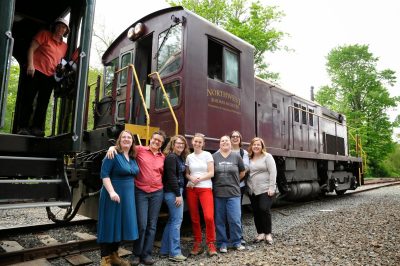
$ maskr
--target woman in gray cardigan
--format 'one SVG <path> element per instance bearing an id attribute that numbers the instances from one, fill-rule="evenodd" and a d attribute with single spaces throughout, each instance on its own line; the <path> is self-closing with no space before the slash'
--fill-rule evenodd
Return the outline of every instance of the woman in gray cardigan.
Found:
<path id="1" fill-rule="evenodd" d="M 270 211 L 273 197 L 275 193 L 276 185 L 276 177 L 277 173 L 275 161 L 272 155 L 266 152 L 264 141 L 260 138 L 257 137 L 252 139 L 249 149 L 250 167 L 250 175 L 247 181 L 248 190 L 249 190 L 251 204 L 253 211 L 254 221 L 258 235 L 254 239 L 255 242 L 265 241 L 269 244 L 273 244 L 271 219 L 271 215 Z"/>

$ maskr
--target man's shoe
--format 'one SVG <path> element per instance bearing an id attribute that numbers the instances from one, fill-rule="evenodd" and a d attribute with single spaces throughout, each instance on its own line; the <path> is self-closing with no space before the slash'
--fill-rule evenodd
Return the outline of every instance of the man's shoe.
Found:
<path id="1" fill-rule="evenodd" d="M 142 262 L 143 264 L 148 265 L 153 265 L 155 262 L 156 261 L 151 258 L 146 258 L 148 259 L 143 259 Z"/>
<path id="2" fill-rule="evenodd" d="M 245 250 L 245 247 L 244 246 L 240 244 L 241 245 L 236 246 L 235 249 L 239 251 Z"/>
<path id="3" fill-rule="evenodd" d="M 30 135 L 31 134 L 29 130 L 26 128 L 21 128 L 17 133 L 17 134 L 22 135 Z"/>
<path id="4" fill-rule="evenodd" d="M 44 135 L 44 131 L 36 127 L 34 127 L 33 129 L 32 127 L 31 134 L 37 137 L 44 137 L 45 133 Z"/>
<path id="5" fill-rule="evenodd" d="M 132 261 L 131 264 L 134 266 L 136 266 L 140 264 L 140 257 L 135 256 Z"/>
<path id="6" fill-rule="evenodd" d="M 182 262 L 186 260 L 188 258 L 186 257 L 181 254 L 176 256 L 170 257 L 169 256 L 169 260 L 177 262 Z"/>
<path id="7" fill-rule="evenodd" d="M 219 250 L 220 253 L 227 253 L 227 248 L 225 247 L 220 247 Z"/>
<path id="8" fill-rule="evenodd" d="M 207 252 L 210 257 L 213 256 L 217 255 L 217 251 L 215 246 L 214 243 L 209 243 L 208 246 L 208 250 Z"/>
<path id="9" fill-rule="evenodd" d="M 201 243 L 197 242 L 195 242 L 192 249 L 190 253 L 192 255 L 198 255 L 202 253 L 203 251 L 203 247 L 202 249 Z"/>

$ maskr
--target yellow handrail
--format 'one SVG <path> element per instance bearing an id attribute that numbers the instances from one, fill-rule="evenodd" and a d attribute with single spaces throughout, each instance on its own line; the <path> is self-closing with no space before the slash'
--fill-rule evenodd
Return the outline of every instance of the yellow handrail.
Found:
<path id="1" fill-rule="evenodd" d="M 175 124 L 175 133 L 177 136 L 178 132 L 178 128 L 179 128 L 177 119 L 172 107 L 169 97 L 165 90 L 164 86 L 161 80 L 160 76 L 158 72 L 154 72 L 147 75 L 150 77 L 155 74 L 156 74 L 161 87 L 165 98 L 167 102 L 169 109 L 173 117 Z"/>
<path id="2" fill-rule="evenodd" d="M 145 101 L 143 94 L 142 89 L 140 85 L 135 67 L 133 64 L 130 64 L 129 67 L 132 68 L 134 76 L 138 89 L 143 106 L 145 112 L 146 118 L 146 147 L 149 143 L 150 137 L 150 118 Z"/>
<path id="3" fill-rule="evenodd" d="M 138 90 L 144 109 L 146 117 L 146 145 L 150 144 L 149 143 L 150 135 L 150 118 L 145 101 L 142 91 L 142 89 L 140 85 L 135 67 L 133 64 L 130 64 L 126 66 L 116 71 L 115 70 L 115 74 L 118 74 L 124 70 L 128 68 L 131 68 L 137 85 Z"/>

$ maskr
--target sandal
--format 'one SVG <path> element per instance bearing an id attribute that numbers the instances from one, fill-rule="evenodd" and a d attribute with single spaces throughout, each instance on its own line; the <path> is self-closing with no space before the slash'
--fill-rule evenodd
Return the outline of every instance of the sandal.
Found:
<path id="1" fill-rule="evenodd" d="M 260 234 L 255 237 L 253 242 L 256 243 L 257 243 L 261 242 L 265 240 L 265 235 L 264 234 Z"/>
<path id="2" fill-rule="evenodd" d="M 266 244 L 272 245 L 273 243 L 272 235 L 270 234 L 269 234 L 265 236 L 265 241 L 268 243 Z"/>

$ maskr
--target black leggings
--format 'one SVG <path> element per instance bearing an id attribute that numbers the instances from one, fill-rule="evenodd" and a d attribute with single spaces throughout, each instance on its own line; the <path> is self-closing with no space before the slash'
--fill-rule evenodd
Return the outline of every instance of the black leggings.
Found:
<path id="1" fill-rule="evenodd" d="M 114 252 L 117 252 L 119 247 L 119 243 L 118 242 L 114 242 L 112 243 L 100 243 L 101 255 L 101 257 L 105 257 L 110 255 Z"/>
<path id="2" fill-rule="evenodd" d="M 261 193 L 263 194 L 255 195 L 250 195 L 251 207 L 252 205 L 255 226 L 258 234 L 270 234 L 272 231 L 271 214 L 270 210 L 272 205 L 272 201 L 273 197 L 269 197 L 267 193 Z"/>

